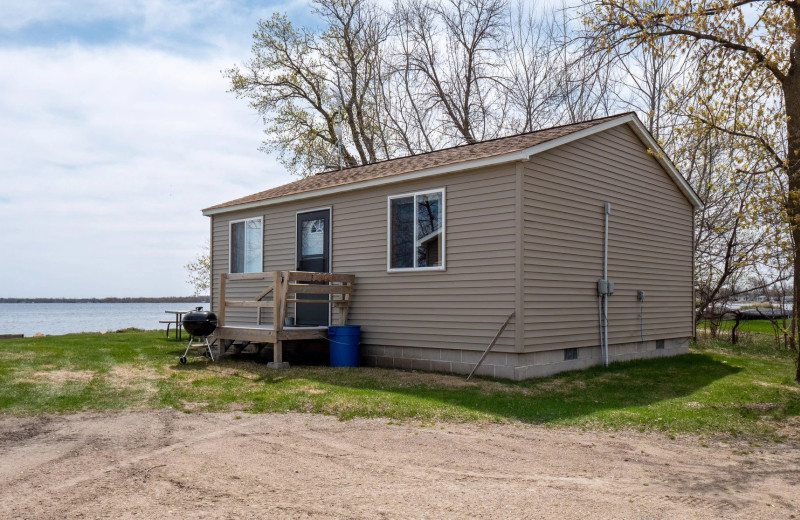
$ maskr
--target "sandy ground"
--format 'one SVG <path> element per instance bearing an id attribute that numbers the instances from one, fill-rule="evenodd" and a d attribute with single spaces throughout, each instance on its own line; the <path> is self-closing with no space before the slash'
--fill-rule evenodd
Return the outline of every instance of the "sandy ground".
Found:
<path id="1" fill-rule="evenodd" d="M 754 447 L 746 443 L 707 442 L 692 436 L 673 440 L 655 434 L 582 432 L 521 425 L 390 424 L 386 419 L 339 421 L 332 417 L 296 414 L 242 415 L 174 412 L 158 411 L 17 418 L 0 416 L 0 518 L 332 518 L 462 519 L 467 518 L 649 519 L 800 518 L 800 445 L 792 443 Z"/>

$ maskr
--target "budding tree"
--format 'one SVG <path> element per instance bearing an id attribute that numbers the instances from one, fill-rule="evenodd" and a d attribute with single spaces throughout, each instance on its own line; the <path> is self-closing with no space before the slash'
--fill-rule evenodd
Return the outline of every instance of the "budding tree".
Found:
<path id="1" fill-rule="evenodd" d="M 751 202 L 750 210 L 778 206 L 777 215 L 771 220 L 785 226 L 791 239 L 794 287 L 794 309 L 798 308 L 800 293 L 800 265 L 797 261 L 800 242 L 800 70 L 800 4 L 795 0 L 598 0 L 587 4 L 586 13 L 597 39 L 610 49 L 649 47 L 660 50 L 669 42 L 678 42 L 693 66 L 693 71 L 704 94 L 688 121 L 699 130 L 707 129 L 722 133 L 739 152 L 734 156 L 736 173 L 742 178 L 757 177 L 756 185 L 765 197 Z M 797 324 L 795 320 L 790 334 L 796 349 Z M 800 356 L 796 378 L 800 382 Z"/>
<path id="2" fill-rule="evenodd" d="M 296 27 L 282 14 L 275 14 L 269 19 L 259 21 L 252 48 L 254 56 L 241 67 L 235 66 L 225 72 L 231 82 L 231 91 L 240 97 L 248 99 L 266 123 L 264 149 L 276 152 L 287 169 L 297 174 L 306 175 L 339 167 L 339 144 L 341 148 L 342 166 L 348 167 L 371 163 L 387 157 L 391 153 L 380 117 L 381 103 L 381 46 L 387 35 L 388 21 L 372 4 L 358 0 L 315 0 L 313 11 L 327 27 L 322 32 Z"/>
<path id="3" fill-rule="evenodd" d="M 194 295 L 196 296 L 208 294 L 211 286 L 211 269 L 210 248 L 207 242 L 203 247 L 201 252 L 197 255 L 193 261 L 184 266 L 188 274 L 188 283 L 194 287 Z"/>

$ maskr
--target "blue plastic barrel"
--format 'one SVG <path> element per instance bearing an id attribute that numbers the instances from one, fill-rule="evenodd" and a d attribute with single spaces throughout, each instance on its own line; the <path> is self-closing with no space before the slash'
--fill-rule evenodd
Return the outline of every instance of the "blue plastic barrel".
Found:
<path id="1" fill-rule="evenodd" d="M 359 355 L 360 326 L 328 326 L 328 336 L 330 347 L 330 365 L 334 367 L 357 367 Z"/>

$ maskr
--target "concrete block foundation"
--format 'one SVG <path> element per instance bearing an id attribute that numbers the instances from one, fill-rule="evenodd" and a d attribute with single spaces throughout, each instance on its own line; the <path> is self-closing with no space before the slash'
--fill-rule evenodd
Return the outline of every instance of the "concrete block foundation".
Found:
<path id="1" fill-rule="evenodd" d="M 477 375 L 517 380 L 542 377 L 569 370 L 584 369 L 603 362 L 599 346 L 577 348 L 577 359 L 565 360 L 564 349 L 537 352 L 517 353 L 490 352 L 476 372 Z M 361 365 L 413 370 L 432 371 L 466 375 L 470 372 L 483 352 L 450 349 L 361 345 Z M 689 338 L 675 338 L 669 339 L 609 345 L 609 362 L 670 356 L 688 353 Z M 660 343 L 663 343 L 663 348 L 658 348 Z"/>

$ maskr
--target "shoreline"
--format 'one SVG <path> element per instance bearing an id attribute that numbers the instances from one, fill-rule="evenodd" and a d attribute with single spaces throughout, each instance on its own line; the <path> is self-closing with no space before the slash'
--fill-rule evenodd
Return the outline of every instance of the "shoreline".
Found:
<path id="1" fill-rule="evenodd" d="M 125 304 L 136 303 L 210 303 L 210 296 L 189 296 L 187 297 L 117 297 L 95 298 L 0 298 L 0 304 L 41 303 L 54 303 L 58 304 L 71 303 L 121 303 Z"/>

